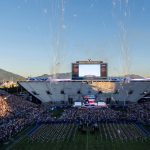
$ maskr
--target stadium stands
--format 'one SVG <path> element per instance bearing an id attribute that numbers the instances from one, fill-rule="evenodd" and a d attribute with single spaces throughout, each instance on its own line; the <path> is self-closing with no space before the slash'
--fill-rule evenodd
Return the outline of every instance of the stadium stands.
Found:
<path id="1" fill-rule="evenodd" d="M 36 127 L 34 131 L 28 134 L 28 142 L 41 141 L 51 142 L 58 141 L 68 141 L 74 139 L 80 130 L 83 133 L 89 132 L 93 134 L 98 134 L 103 139 L 110 140 L 112 141 L 118 139 L 123 141 L 132 140 L 143 140 L 148 139 L 150 135 L 148 131 L 144 129 L 142 125 L 150 125 L 150 100 L 142 103 L 128 104 L 126 109 L 112 109 L 111 107 L 105 108 L 76 108 L 69 106 L 65 106 L 65 105 L 57 107 L 55 105 L 49 106 L 38 105 L 31 102 L 25 100 L 20 97 L 13 95 L 9 94 L 6 92 L 1 92 L 0 101 L 0 143 L 3 143 L 7 141 L 23 130 L 26 127 L 34 123 Z M 52 111 L 58 111 L 62 109 L 60 116 L 57 117 L 53 115 Z M 83 92 L 81 87 L 81 92 Z M 38 96 L 43 92 L 43 90 Z M 64 91 L 65 93 L 68 91 Z M 76 129 L 80 129 L 79 131 Z"/>
<path id="2" fill-rule="evenodd" d="M 36 105 L 36 104 L 26 101 L 21 98 L 14 95 L 11 95 L 7 93 L 3 92 L 3 96 L 0 96 L 0 143 L 2 143 L 8 140 L 19 132 L 23 129 L 28 125 L 32 124 L 34 121 L 43 110 Z"/>
<path id="3" fill-rule="evenodd" d="M 75 102 L 76 101 L 81 101 L 82 99 L 82 95 L 86 95 L 90 93 L 91 94 L 96 95 L 97 99 L 97 100 L 101 100 L 105 101 L 110 98 L 114 101 L 118 101 L 123 102 L 125 101 L 136 102 L 140 99 L 145 96 L 146 92 L 145 94 L 140 94 L 146 91 L 148 91 L 149 93 L 150 87 L 150 82 L 148 81 L 132 81 L 128 83 L 123 82 L 95 81 L 88 82 L 84 81 L 60 81 L 56 82 L 44 81 L 21 81 L 23 82 L 19 82 L 19 84 L 35 97 L 41 101 L 42 102 L 58 102 L 65 101 L 67 104 L 70 98 Z M 48 91 L 52 94 L 48 94 L 47 92 Z M 63 94 L 60 92 L 63 91 Z M 114 92 L 117 91 L 117 93 Z"/>

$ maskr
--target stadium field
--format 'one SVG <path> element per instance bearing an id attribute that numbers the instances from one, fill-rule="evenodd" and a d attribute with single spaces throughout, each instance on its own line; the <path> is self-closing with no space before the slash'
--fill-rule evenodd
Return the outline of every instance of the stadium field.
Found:
<path id="1" fill-rule="evenodd" d="M 149 150 L 150 148 L 150 138 L 148 134 L 144 128 L 136 125 L 137 124 L 131 123 L 128 124 L 124 123 L 102 123 L 98 125 L 98 129 L 96 132 L 92 132 L 88 127 L 84 132 L 79 131 L 77 126 L 73 124 L 44 124 L 40 125 L 37 129 L 29 134 L 28 134 L 21 140 L 17 143 L 8 149 L 17 150 L 102 150 Z"/>

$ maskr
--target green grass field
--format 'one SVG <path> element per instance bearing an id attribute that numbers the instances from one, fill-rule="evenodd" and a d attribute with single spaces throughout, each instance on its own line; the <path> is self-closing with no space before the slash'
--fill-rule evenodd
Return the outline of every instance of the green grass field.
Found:
<path id="1" fill-rule="evenodd" d="M 55 125 L 41 125 L 33 134 L 25 136 L 23 139 L 8 149 L 17 150 L 149 150 L 150 148 L 150 139 L 146 137 L 143 136 L 141 131 L 133 124 L 101 124 L 99 125 L 99 129 L 96 133 L 92 134 L 89 129 L 85 134 L 84 132 L 84 134 L 78 131 L 76 125 L 72 124 L 68 125 L 59 124 Z M 117 133 L 119 128 L 121 133 Z"/>

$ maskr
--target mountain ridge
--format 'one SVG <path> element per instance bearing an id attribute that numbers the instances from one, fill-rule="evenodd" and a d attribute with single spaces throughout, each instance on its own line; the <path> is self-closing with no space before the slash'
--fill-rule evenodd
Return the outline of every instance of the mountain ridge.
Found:
<path id="1" fill-rule="evenodd" d="M 26 80 L 26 78 L 20 75 L 10 72 L 0 68 L 0 82 L 13 80 L 15 82 L 23 80 Z M 57 73 L 56 75 L 52 75 L 51 73 L 51 75 L 45 74 L 39 76 L 35 76 L 41 78 L 46 78 L 50 77 L 60 79 L 69 79 L 67 78 L 71 79 L 72 72 L 71 74 L 71 72 L 68 72 L 64 73 Z M 139 75 L 131 74 L 128 75 L 120 76 L 117 77 L 130 77 L 132 79 L 137 79 L 135 78 L 141 79 L 145 78 Z"/>
<path id="2" fill-rule="evenodd" d="M 64 79 L 71 78 L 71 74 L 73 73 L 70 72 L 66 72 L 68 73 L 57 73 L 56 75 L 52 75 L 44 74 L 40 76 L 36 76 L 38 77 L 42 77 L 40 78 L 45 77 L 54 77 L 60 79 Z M 145 78 L 139 75 L 133 74 L 127 74 L 129 75 L 117 76 L 120 77 L 130 77 L 132 79 L 137 79 L 135 78 L 141 79 Z"/>
<path id="3" fill-rule="evenodd" d="M 71 72 L 66 72 L 68 73 L 56 73 L 56 75 L 50 74 L 51 75 L 46 74 L 40 75 L 42 76 L 36 76 L 40 78 L 45 78 L 50 77 L 60 79 L 66 79 L 71 78 Z"/>
<path id="4" fill-rule="evenodd" d="M 27 79 L 26 78 L 20 75 L 10 72 L 0 68 L 0 82 L 13 80 L 15 82 L 23 80 Z"/>

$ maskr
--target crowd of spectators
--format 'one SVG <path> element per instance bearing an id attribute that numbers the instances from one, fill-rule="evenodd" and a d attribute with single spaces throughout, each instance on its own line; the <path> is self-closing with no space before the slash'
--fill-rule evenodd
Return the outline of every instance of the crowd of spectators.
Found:
<path id="1" fill-rule="evenodd" d="M 33 123 L 40 114 L 40 113 L 44 112 L 42 111 L 44 110 L 37 105 L 31 102 L 24 100 L 21 98 L 17 96 L 8 94 L 9 93 L 1 93 L 0 96 L 0 143 L 2 143 L 6 141 L 15 135 L 27 126 Z"/>
<path id="2" fill-rule="evenodd" d="M 68 110 L 65 110 L 61 117 L 58 119 L 64 120 L 68 120 L 72 121 L 73 119 L 73 121 L 78 123 L 81 122 L 88 123 L 92 123 L 104 121 L 109 121 L 119 119 L 120 113 L 119 111 L 115 111 L 109 108 L 82 108 L 78 109 L 72 108 Z"/>
<path id="3" fill-rule="evenodd" d="M 128 120 L 131 120 L 140 122 L 146 124 L 150 124 L 150 101 L 145 102 L 141 103 L 137 104 L 139 103 L 128 105 L 127 112 L 127 116 Z"/>
<path id="4" fill-rule="evenodd" d="M 23 99 L 21 97 L 13 95 L 6 93 L 1 93 L 1 90 L 0 92 L 0 143 L 2 143 L 6 141 L 11 138 L 27 126 L 32 124 L 33 123 L 47 123 L 52 122 L 70 123 L 74 123 L 81 124 L 79 123 L 89 124 L 93 124 L 101 122 L 108 122 L 129 121 L 150 124 L 150 102 L 146 102 L 138 104 L 139 103 L 133 104 L 128 104 L 128 105 L 124 111 L 120 110 L 116 110 L 109 108 L 85 108 L 63 107 L 58 109 L 63 109 L 63 113 L 60 117 L 56 117 L 52 116 L 50 112 L 54 109 L 51 108 L 51 111 L 47 110 L 50 108 L 46 107 L 46 108 L 41 105 L 38 105 Z M 54 108 L 57 109 L 57 107 Z"/>
<path id="5" fill-rule="evenodd" d="M 83 123 L 87 123 L 91 124 L 101 122 L 117 122 L 122 121 L 139 123 L 150 124 L 150 102 L 145 102 L 143 103 L 137 104 L 139 103 L 129 104 L 123 110 L 122 108 L 117 110 L 109 108 L 76 108 L 72 107 L 65 109 L 61 116 L 59 118 L 55 118 L 51 116 L 51 115 L 47 113 L 43 114 L 38 118 L 38 122 L 74 122 L 78 123 L 82 122 Z"/>

